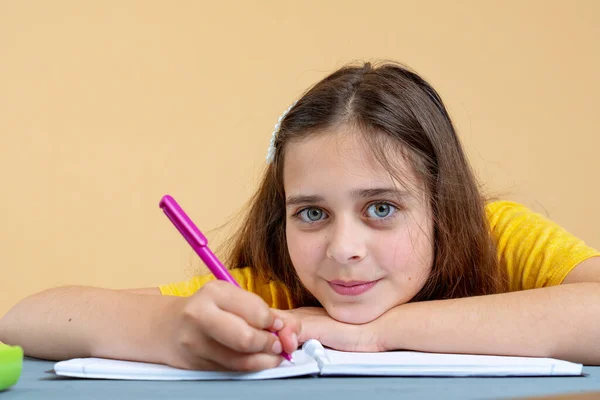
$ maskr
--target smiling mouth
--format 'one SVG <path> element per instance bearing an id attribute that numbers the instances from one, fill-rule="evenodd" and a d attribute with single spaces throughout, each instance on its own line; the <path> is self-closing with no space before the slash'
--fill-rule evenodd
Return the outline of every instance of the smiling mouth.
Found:
<path id="1" fill-rule="evenodd" d="M 376 285 L 379 280 L 369 281 L 348 281 L 334 280 L 328 282 L 331 288 L 337 293 L 341 295 L 352 296 L 356 296 L 362 294 L 366 292 Z"/>

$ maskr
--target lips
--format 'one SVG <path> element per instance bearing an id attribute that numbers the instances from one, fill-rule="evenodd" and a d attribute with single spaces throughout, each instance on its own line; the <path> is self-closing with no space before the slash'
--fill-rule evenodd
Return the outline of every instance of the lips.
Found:
<path id="1" fill-rule="evenodd" d="M 328 282 L 331 288 L 337 293 L 341 295 L 352 296 L 356 296 L 365 293 L 377 284 L 378 280 L 372 281 L 351 281 L 333 280 Z"/>

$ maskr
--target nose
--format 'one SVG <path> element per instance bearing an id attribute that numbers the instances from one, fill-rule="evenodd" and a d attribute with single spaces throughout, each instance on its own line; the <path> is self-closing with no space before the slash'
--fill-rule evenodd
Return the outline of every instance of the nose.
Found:
<path id="1" fill-rule="evenodd" d="M 367 249 L 363 232 L 358 222 L 340 219 L 333 224 L 330 233 L 330 238 L 328 242 L 326 256 L 340 264 L 354 264 L 364 259 L 367 254 Z"/>

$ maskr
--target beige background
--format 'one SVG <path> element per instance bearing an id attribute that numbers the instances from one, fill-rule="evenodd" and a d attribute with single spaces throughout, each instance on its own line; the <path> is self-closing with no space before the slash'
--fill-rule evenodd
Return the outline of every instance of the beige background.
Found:
<path id="1" fill-rule="evenodd" d="M 45 288 L 67 284 L 85 284 L 116 288 L 152 286 L 182 279 L 200 267 L 189 248 L 157 207 L 162 194 L 171 193 L 206 232 L 215 229 L 240 209 L 253 190 L 262 169 L 272 127 L 279 115 L 306 87 L 345 62 L 357 59 L 391 58 L 406 63 L 430 81 L 446 101 L 477 172 L 487 188 L 543 212 L 595 247 L 600 247 L 600 210 L 598 205 L 600 70 L 600 1 L 241 1 L 237 2 L 163 1 L 0 1 L 0 168 L 2 224 L 0 230 L 0 316 L 22 297 Z M 208 234 L 216 247 L 227 229 Z"/>

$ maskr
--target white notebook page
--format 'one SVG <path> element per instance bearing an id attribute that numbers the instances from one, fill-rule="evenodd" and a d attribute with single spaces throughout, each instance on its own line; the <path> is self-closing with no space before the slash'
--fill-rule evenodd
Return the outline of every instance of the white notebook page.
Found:
<path id="1" fill-rule="evenodd" d="M 325 350 L 329 362 L 323 365 L 321 375 L 339 374 L 344 375 L 363 375 L 428 376 L 519 376 L 542 375 L 582 375 L 582 365 L 565 361 L 547 358 L 512 357 L 496 356 L 427 353 L 403 351 L 379 353 L 348 353 L 329 349 Z"/>
<path id="2" fill-rule="evenodd" d="M 250 373 L 240 372 L 196 371 L 179 369 L 164 365 L 156 364 L 96 358 L 81 358 L 58 362 L 54 367 L 54 371 L 57 375 L 82 378 L 125 380 L 159 380 L 163 381 L 190 380 L 253 380 L 270 379 L 317 374 L 319 370 L 316 361 L 312 358 L 307 356 L 301 349 L 293 353 L 294 365 L 284 360 L 278 367 Z"/>

